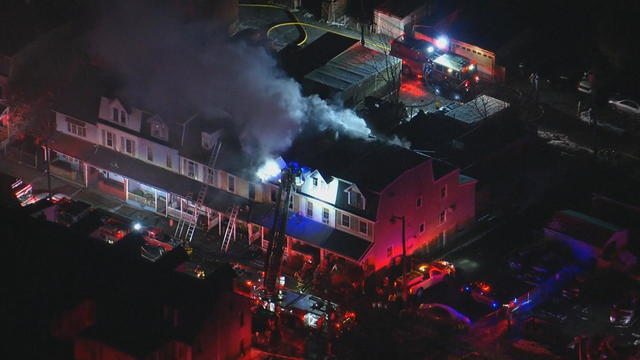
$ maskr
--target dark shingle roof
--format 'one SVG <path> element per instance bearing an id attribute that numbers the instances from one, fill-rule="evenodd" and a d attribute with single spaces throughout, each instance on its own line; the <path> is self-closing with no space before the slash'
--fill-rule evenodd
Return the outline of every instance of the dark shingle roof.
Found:
<path id="1" fill-rule="evenodd" d="M 357 184 L 360 189 L 379 193 L 388 185 L 406 171 L 430 159 L 427 157 L 401 147 L 384 143 L 380 141 L 368 139 L 357 139 L 346 136 L 339 136 L 336 140 L 330 132 L 316 134 L 311 138 L 307 136 L 298 137 L 289 151 L 284 154 L 285 160 L 294 161 L 313 169 L 319 169 L 322 173 L 334 176 Z"/>

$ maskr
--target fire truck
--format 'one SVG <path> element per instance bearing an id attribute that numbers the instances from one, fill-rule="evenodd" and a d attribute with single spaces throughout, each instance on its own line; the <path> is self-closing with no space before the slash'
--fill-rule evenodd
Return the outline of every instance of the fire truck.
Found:
<path id="1" fill-rule="evenodd" d="M 470 59 L 445 50 L 441 47 L 426 40 L 418 39 L 404 34 L 391 41 L 390 55 L 402 59 L 402 71 L 405 76 L 411 76 L 423 80 L 426 84 L 431 86 L 436 95 L 441 95 L 460 102 L 470 97 L 472 90 L 479 82 L 480 78 L 477 72 L 477 67 Z"/>

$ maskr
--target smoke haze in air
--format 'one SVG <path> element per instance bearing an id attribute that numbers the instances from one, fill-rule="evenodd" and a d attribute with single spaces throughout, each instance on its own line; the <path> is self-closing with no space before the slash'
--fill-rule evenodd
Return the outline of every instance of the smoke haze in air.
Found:
<path id="1" fill-rule="evenodd" d="M 180 113 L 179 108 L 201 113 L 205 117 L 220 113 L 219 108 L 230 114 L 231 127 L 238 136 L 244 151 L 256 156 L 269 156 L 280 154 L 288 148 L 303 126 L 310 124 L 321 129 L 333 128 L 344 134 L 359 137 L 368 137 L 370 132 L 364 121 L 351 110 L 329 104 L 316 96 L 302 96 L 300 85 L 281 71 L 272 57 L 262 48 L 228 40 L 225 29 L 209 23 L 184 23 L 172 8 L 138 1 L 130 2 L 120 1 L 104 9 L 91 38 L 91 46 L 94 54 L 123 75 L 126 82 L 122 94 L 125 98 L 140 99 L 151 110 L 159 109 L 163 114 Z"/>

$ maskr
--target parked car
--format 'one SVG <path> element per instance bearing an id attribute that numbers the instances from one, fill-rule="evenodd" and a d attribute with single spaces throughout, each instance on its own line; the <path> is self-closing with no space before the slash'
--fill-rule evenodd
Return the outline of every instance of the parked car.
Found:
<path id="1" fill-rule="evenodd" d="M 49 194 L 46 192 L 43 192 L 39 193 L 33 194 L 21 202 L 21 206 L 26 206 L 37 203 L 42 200 L 43 200 L 47 198 Z"/>
<path id="2" fill-rule="evenodd" d="M 157 260 L 164 255 L 165 251 L 164 247 L 154 245 L 147 243 L 143 243 L 141 246 L 141 256 L 151 261 L 155 261 Z"/>
<path id="3" fill-rule="evenodd" d="M 592 84 L 590 81 L 586 80 L 581 80 L 578 84 L 578 88 L 577 86 L 578 91 L 579 91 L 586 94 L 591 94 L 592 92 Z"/>
<path id="4" fill-rule="evenodd" d="M 492 288 L 488 283 L 484 282 L 471 282 L 462 287 L 461 291 L 464 293 L 469 294 L 473 300 L 479 303 L 490 306 L 491 308 L 496 309 L 500 306 L 499 302 L 495 299 L 495 295 Z"/>
<path id="5" fill-rule="evenodd" d="M 424 264 L 418 266 L 416 270 L 406 273 L 408 293 L 421 296 L 426 289 L 439 283 L 445 280 L 455 272 L 455 268 L 452 264 L 445 261 L 437 261 Z M 395 287 L 400 291 L 403 289 L 402 276 L 400 276 L 394 283 Z"/>
<path id="6" fill-rule="evenodd" d="M 164 249 L 164 251 L 171 251 L 174 246 L 167 241 L 167 238 L 161 229 L 155 228 L 143 228 L 142 232 L 142 236 L 146 243 L 151 244 L 149 245 L 160 247 Z"/>
<path id="7" fill-rule="evenodd" d="M 56 202 L 58 206 L 57 207 L 55 215 L 55 221 L 60 224 L 69 227 L 76 223 L 91 211 L 91 207 L 90 204 L 80 201 L 68 200 L 67 198 L 63 198 Z"/>
<path id="8" fill-rule="evenodd" d="M 608 101 L 612 109 L 619 112 L 628 114 L 636 117 L 640 117 L 640 105 L 635 101 L 627 99 L 611 99 Z"/>
<path id="9" fill-rule="evenodd" d="M 613 325 L 617 327 L 628 327 L 634 324 L 637 320 L 637 311 L 638 299 L 637 297 L 628 295 L 626 298 L 619 302 L 613 304 L 611 310 L 609 318 L 609 322 Z"/>
<path id="10" fill-rule="evenodd" d="M 459 331 L 468 330 L 471 323 L 470 319 L 447 305 L 435 303 L 431 303 L 427 304 L 420 304 L 417 311 L 418 316 L 431 322 L 436 326 L 445 328 L 449 330 Z"/>
<path id="11" fill-rule="evenodd" d="M 587 277 L 580 275 L 568 282 L 562 290 L 561 293 L 564 298 L 570 300 L 576 300 L 580 298 L 584 293 L 584 288 L 587 281 Z"/>
<path id="12" fill-rule="evenodd" d="M 114 218 L 108 218 L 102 226 L 98 229 L 100 238 L 106 241 L 110 244 L 112 244 L 120 240 L 130 232 L 128 226 L 119 220 Z"/>

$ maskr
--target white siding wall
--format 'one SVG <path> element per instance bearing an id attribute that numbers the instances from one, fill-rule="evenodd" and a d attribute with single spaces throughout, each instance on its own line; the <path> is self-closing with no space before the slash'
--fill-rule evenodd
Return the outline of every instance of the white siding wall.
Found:
<path id="1" fill-rule="evenodd" d="M 140 151 L 138 158 L 142 160 L 164 168 L 174 172 L 179 173 L 179 158 L 178 151 L 163 145 L 158 144 L 149 140 L 141 138 L 136 138 L 139 143 L 138 147 Z M 152 149 L 153 160 L 151 162 L 148 158 L 148 148 Z M 167 168 L 167 156 L 171 157 L 171 168 Z"/>
<path id="2" fill-rule="evenodd" d="M 328 203 L 333 204 L 336 202 L 338 185 L 339 179 L 333 178 L 331 182 L 327 184 L 318 171 L 312 171 L 306 178 L 300 189 L 301 193 L 309 195 L 322 200 Z M 314 178 L 317 178 L 317 186 L 314 186 L 313 181 Z"/>
<path id="3" fill-rule="evenodd" d="M 113 109 L 114 107 L 120 110 L 124 110 L 127 114 L 127 120 L 126 124 L 116 122 L 118 125 L 126 127 L 139 133 L 141 128 L 141 124 L 142 112 L 139 110 L 134 108 L 131 113 L 127 112 L 120 102 L 116 99 L 110 99 L 103 97 L 101 97 L 99 112 L 98 116 L 100 119 L 113 122 Z"/>
<path id="4" fill-rule="evenodd" d="M 62 133 L 78 137 L 78 136 L 69 132 L 67 124 L 67 116 L 63 114 L 55 112 L 56 124 L 56 130 Z M 98 131 L 96 126 L 85 122 L 85 127 L 86 137 L 79 137 L 80 138 L 93 143 L 99 143 Z M 78 118 L 74 120 L 79 121 Z"/>

